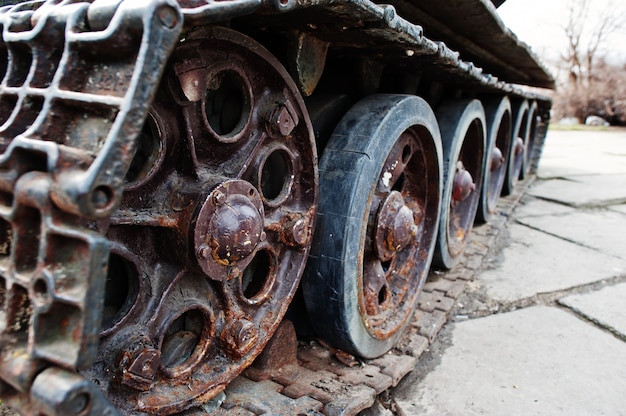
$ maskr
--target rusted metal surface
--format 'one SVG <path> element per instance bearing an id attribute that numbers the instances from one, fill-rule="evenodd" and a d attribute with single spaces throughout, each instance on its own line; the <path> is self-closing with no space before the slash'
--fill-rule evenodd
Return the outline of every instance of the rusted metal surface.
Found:
<path id="1" fill-rule="evenodd" d="M 102 2 L 92 4 L 63 1 L 30 2 L 0 9 L 5 71 L 0 89 L 0 118 L 4 124 L 0 128 L 0 186 L 1 192 L 0 225 L 4 250 L 0 263 L 2 354 L 0 369 L 1 386 L 8 400 L 29 412 L 41 411 L 49 414 L 96 413 L 103 408 L 90 383 L 78 376 L 78 383 L 87 383 L 78 397 L 88 398 L 89 407 L 73 400 L 75 381 L 51 383 L 66 370 L 86 369 L 96 360 L 109 244 L 97 219 L 107 217 L 119 205 L 124 176 L 136 147 L 134 140 L 137 126 L 142 124 L 160 77 L 165 59 L 178 39 L 182 18 L 177 3 L 165 0 L 119 4 L 105 10 L 98 9 Z M 90 27 L 90 11 L 99 17 L 92 22 L 96 27 L 108 20 L 108 29 L 102 33 Z M 62 397 L 70 397 L 69 403 L 52 403 Z"/>
<path id="2" fill-rule="evenodd" d="M 470 136 L 480 134 L 475 132 L 470 132 L 466 137 L 466 141 L 462 147 L 457 162 L 452 184 L 452 188 L 451 201 L 449 209 L 449 221 L 447 227 L 447 236 L 450 252 L 453 257 L 460 255 L 464 248 L 467 242 L 469 234 L 473 226 L 475 214 L 479 196 L 479 192 L 476 187 L 473 177 L 481 177 L 482 166 L 484 154 L 477 141 Z"/>
<path id="3" fill-rule="evenodd" d="M 546 67 L 534 54 L 530 48 L 507 29 L 488 0 L 450 1 L 428 0 L 390 0 L 389 3 L 397 8 L 399 14 L 408 20 L 421 25 L 429 38 L 445 40 L 446 44 L 454 50 L 462 51 L 463 59 L 469 61 L 508 82 L 554 89 L 555 83 L 554 78 Z M 496 1 L 496 8 L 502 1 Z"/>
<path id="4" fill-rule="evenodd" d="M 290 45 L 289 50 L 290 56 L 289 61 L 291 65 L 289 69 L 294 79 L 305 96 L 308 96 L 312 94 L 320 79 L 324 70 L 328 49 L 331 42 L 323 41 L 305 32 L 296 35 L 296 40 Z"/>
<path id="5" fill-rule="evenodd" d="M 373 57 L 366 66 L 366 73 L 375 78 L 377 66 L 383 63 L 402 68 L 418 68 L 434 77 L 444 73 L 443 81 L 453 79 L 461 85 L 471 84 L 487 91 L 529 96 L 533 95 L 512 84 L 516 82 L 521 84 L 536 83 L 547 88 L 554 88 L 553 78 L 526 46 L 502 26 L 497 17 L 482 1 L 457 2 L 453 5 L 429 0 L 429 10 L 439 11 L 457 8 L 458 16 L 451 13 L 449 17 L 456 19 L 457 28 L 463 25 L 465 32 L 479 33 L 473 20 L 466 18 L 468 14 L 475 17 L 469 10 L 479 11 L 478 15 L 491 30 L 483 35 L 488 40 L 495 35 L 499 45 L 494 50 L 484 38 L 477 49 L 466 55 L 473 48 L 468 36 L 463 37 L 449 30 L 443 32 L 423 27 L 431 22 L 427 14 L 418 9 L 416 2 L 402 0 L 387 4 L 376 4 L 368 0 L 333 1 L 329 0 L 300 0 L 288 16 L 264 12 L 262 20 L 255 16 L 241 19 L 242 26 L 259 28 L 263 32 L 283 32 L 296 30 L 298 34 L 304 33 L 316 40 L 330 43 L 329 49 L 357 59 L 364 56 L 362 48 L 367 47 L 367 57 Z M 507 64 L 510 59 L 516 59 L 517 65 Z M 477 64 L 471 60 L 482 55 Z M 542 101 L 550 100 L 537 95 Z M 453 44 L 452 48 L 445 43 Z"/>
<path id="6" fill-rule="evenodd" d="M 425 205 L 430 203 L 429 182 L 438 177 L 437 168 L 431 160 L 427 160 L 429 153 L 419 138 L 419 134 L 415 129 L 405 131 L 398 139 L 389 153 L 376 182 L 367 225 L 372 237 L 372 246 L 365 244 L 363 258 L 363 276 L 361 305 L 362 315 L 371 334 L 382 339 L 388 338 L 400 329 L 409 317 L 415 304 L 415 300 L 427 271 L 427 264 L 424 260 L 424 251 L 431 246 L 433 237 L 428 228 L 429 220 Z"/>
<path id="7" fill-rule="evenodd" d="M 310 243 L 316 199 L 316 159 L 310 123 L 298 91 L 278 62 L 254 42 L 222 28 L 189 35 L 173 56 L 157 99 L 143 123 L 167 58 L 184 20 L 177 3 L 163 1 L 78 3 L 53 1 L 23 4 L 3 11 L 4 37 L 11 61 L 2 89 L 4 115 L 2 168 L 4 261 L 2 268 L 4 362 L 0 367 L 2 381 L 15 390 L 14 401 L 26 413 L 32 412 L 26 395 L 40 369 L 60 365 L 94 380 L 121 412 L 173 413 L 203 402 L 223 389 L 259 353 L 282 318 L 298 283 Z M 85 407 L 72 402 L 54 404 L 42 386 L 36 388 L 46 414 L 83 413 Z M 55 38 L 59 48 L 42 40 L 54 28 L 67 36 Z M 98 415 L 97 399 L 88 388 L 83 396 Z M 54 396 L 67 397 L 73 392 L 55 390 Z M 219 51 L 229 49 L 231 60 L 225 61 Z M 32 55 L 24 54 L 21 45 L 28 45 Z M 33 113 L 31 102 L 39 103 Z"/>
<path id="8" fill-rule="evenodd" d="M 139 154 L 151 154 L 150 145 L 157 142 L 162 156 L 146 159 L 138 180 L 129 182 L 118 213 L 114 215 L 107 235 L 123 262 L 136 269 L 127 275 L 126 286 L 139 288 L 135 293 L 120 293 L 119 286 L 105 290 L 105 299 L 127 298 L 117 304 L 131 304 L 112 323 L 101 343 L 102 361 L 89 371 L 123 410 L 165 414 L 178 412 L 213 397 L 254 360 L 278 325 L 296 289 L 310 243 L 315 204 L 316 174 L 315 153 L 310 124 L 300 96 L 280 65 L 262 48 L 248 38 L 226 29 L 213 28 L 188 34 L 186 40 L 174 52 L 151 113 L 156 125 L 144 135 L 157 135 L 141 144 Z M 223 59 L 223 50 L 229 50 L 229 60 Z M 119 390 L 120 383 L 133 389 Z"/>

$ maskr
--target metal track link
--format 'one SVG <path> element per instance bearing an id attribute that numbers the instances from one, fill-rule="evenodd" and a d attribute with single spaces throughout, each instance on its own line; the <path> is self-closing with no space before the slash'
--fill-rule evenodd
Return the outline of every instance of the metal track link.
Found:
<path id="1" fill-rule="evenodd" d="M 211 416 L 260 415 L 264 414 L 281 415 L 302 415 L 351 416 L 376 406 L 376 414 L 392 415 L 391 411 L 382 407 L 377 401 L 377 396 L 394 387 L 415 367 L 421 354 L 436 340 L 437 335 L 449 318 L 458 297 L 464 292 L 467 282 L 472 281 L 483 266 L 483 262 L 508 220 L 511 213 L 534 179 L 531 177 L 518 185 L 513 194 L 499 200 L 497 213 L 491 222 L 474 228 L 460 264 L 447 272 L 432 271 L 424 286 L 411 325 L 395 348 L 380 358 L 369 360 L 358 360 L 342 352 L 322 345 L 315 341 L 298 343 L 291 322 L 285 320 L 256 363 L 229 385 L 217 403 L 222 406 L 212 412 Z M 194 409 L 187 412 L 184 416 L 208 414 L 204 409 Z"/>
<path id="2" fill-rule="evenodd" d="M 97 354 L 109 242 L 103 235 L 106 219 L 119 203 L 124 177 L 135 148 L 135 139 L 147 112 L 166 59 L 178 38 L 182 25 L 182 16 L 176 3 L 166 0 L 127 2 L 95 2 L 55 1 L 30 1 L 0 9 L 4 74 L 0 90 L 0 241 L 3 249 L 0 259 L 0 333 L 1 337 L 0 386 L 4 400 L 24 413 L 53 415 L 86 414 L 89 401 L 90 414 L 116 414 L 97 387 L 74 372 L 92 365 Z"/>

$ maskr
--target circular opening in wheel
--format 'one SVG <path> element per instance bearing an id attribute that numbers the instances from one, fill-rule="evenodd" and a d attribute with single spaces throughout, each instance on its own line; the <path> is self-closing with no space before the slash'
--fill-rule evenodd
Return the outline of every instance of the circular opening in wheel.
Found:
<path id="1" fill-rule="evenodd" d="M 274 206 L 279 204 L 285 200 L 290 193 L 291 186 L 293 179 L 293 171 L 291 159 L 288 153 L 282 149 L 276 149 L 269 154 L 265 159 L 262 164 L 260 175 L 260 188 L 265 202 Z"/>
<path id="2" fill-rule="evenodd" d="M 139 281 L 137 268 L 135 264 L 121 255 L 113 252 L 109 256 L 108 267 L 105 288 L 104 305 L 102 323 L 102 331 L 103 335 L 109 332 L 126 317 L 135 302 L 138 292 Z"/>
<path id="3" fill-rule="evenodd" d="M 153 114 L 149 114 L 145 121 L 141 132 L 138 138 L 138 146 L 125 178 L 126 187 L 134 187 L 151 177 L 157 169 L 157 165 L 163 154 L 163 145 L 161 139 L 161 133 Z"/>
<path id="4" fill-rule="evenodd" d="M 241 292 L 244 298 L 249 301 L 257 302 L 263 299 L 265 294 L 270 291 L 273 279 L 272 280 L 273 267 L 271 254 L 266 250 L 259 250 L 255 255 L 253 259 L 243 272 L 241 278 Z"/>
<path id="5" fill-rule="evenodd" d="M 210 83 L 203 103 L 206 122 L 211 130 L 217 134 L 220 141 L 229 143 L 237 141 L 239 135 L 243 130 L 247 123 L 250 116 L 251 108 L 251 101 L 249 91 L 246 83 L 242 77 L 237 72 L 230 70 L 226 70 L 216 74 Z"/>
<path id="6" fill-rule="evenodd" d="M 208 320 L 203 311 L 197 308 L 193 308 L 184 312 L 169 324 L 164 334 L 161 346 L 161 366 L 168 373 L 173 374 L 177 374 L 187 369 L 197 362 L 202 354 L 205 344 L 209 341 L 203 340 L 207 330 Z"/>

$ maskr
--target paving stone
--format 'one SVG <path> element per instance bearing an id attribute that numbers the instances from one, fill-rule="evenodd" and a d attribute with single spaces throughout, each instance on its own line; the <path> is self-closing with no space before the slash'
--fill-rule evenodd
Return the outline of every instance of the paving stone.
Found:
<path id="1" fill-rule="evenodd" d="M 626 218 L 623 214 L 607 210 L 595 210 L 588 212 L 574 212 L 556 216 L 529 217 L 518 220 L 519 222 L 578 243 L 585 246 L 595 248 L 603 252 L 626 260 L 626 246 L 625 242 L 626 228 Z"/>
<path id="2" fill-rule="evenodd" d="M 575 207 L 590 206 L 605 206 L 622 202 L 626 202 L 626 174 L 618 175 L 594 175 L 563 179 L 556 179 L 541 181 L 531 188 L 530 194 L 544 199 L 558 201 Z"/>
<path id="3" fill-rule="evenodd" d="M 623 415 L 626 392 L 624 373 L 626 366 L 626 343 L 558 308 L 540 306 L 457 323 L 453 326 L 451 345 L 441 357 L 441 362 L 421 379 L 409 378 L 397 388 L 394 395 L 399 415 L 483 415 L 487 416 L 508 415 L 515 416 L 540 415 Z"/>
<path id="4" fill-rule="evenodd" d="M 490 298 L 502 302 L 513 301 L 531 297 L 536 294 L 561 290 L 621 275 L 626 272 L 626 261 L 598 252 L 518 224 L 510 224 L 509 229 L 511 241 L 492 263 L 494 268 L 482 271 L 478 280 Z"/>
<path id="5" fill-rule="evenodd" d="M 549 216 L 566 214 L 576 211 L 573 207 L 554 202 L 547 201 L 537 198 L 528 196 L 523 198 L 519 205 L 515 209 L 513 216 L 516 218 L 522 218 L 532 216 Z"/>
<path id="6" fill-rule="evenodd" d="M 607 174 L 626 173 L 626 143 L 624 129 L 613 131 L 606 131 L 594 134 L 587 132 L 549 130 L 538 171 L 538 176 L 543 178 L 587 175 L 592 174 Z M 594 136 L 590 140 L 590 135 Z"/>
<path id="7" fill-rule="evenodd" d="M 615 285 L 606 287 L 595 292 L 590 293 L 573 295 L 560 299 L 559 303 L 563 304 L 578 313 L 606 328 L 619 334 L 626 339 L 626 315 L 624 307 L 626 304 L 626 283 L 622 283 Z"/>
<path id="8" fill-rule="evenodd" d="M 608 207 L 610 209 L 614 211 L 620 212 L 624 214 L 626 214 L 626 204 L 621 204 L 619 205 L 612 205 Z"/>

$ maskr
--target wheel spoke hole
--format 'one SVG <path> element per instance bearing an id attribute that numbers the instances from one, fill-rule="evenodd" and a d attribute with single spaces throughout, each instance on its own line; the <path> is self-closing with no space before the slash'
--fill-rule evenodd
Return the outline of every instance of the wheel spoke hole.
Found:
<path id="1" fill-rule="evenodd" d="M 217 135 L 222 136 L 222 141 L 229 142 L 237 141 L 237 135 L 242 132 L 247 122 L 251 112 L 251 101 L 246 84 L 239 74 L 233 71 L 224 71 L 217 74 L 213 79 L 206 94 L 204 104 L 204 111 L 208 125 Z"/>
<path id="2" fill-rule="evenodd" d="M 388 300 L 389 296 L 389 292 L 387 286 L 383 286 L 378 293 L 378 304 L 381 305 L 382 305 Z"/>
<path id="3" fill-rule="evenodd" d="M 139 281 L 137 268 L 134 263 L 115 253 L 111 253 L 109 257 L 109 263 L 105 288 L 104 307 L 102 325 L 103 332 L 110 330 L 126 316 L 135 302 L 138 292 Z"/>
<path id="4" fill-rule="evenodd" d="M 260 250 L 248 266 L 244 271 L 241 278 L 241 291 L 244 297 L 249 300 L 262 297 L 262 294 L 267 292 L 271 280 L 270 278 L 272 271 L 272 260 L 270 254 L 265 250 Z"/>
<path id="5" fill-rule="evenodd" d="M 171 370 L 184 364 L 191 359 L 200 344 L 205 325 L 205 321 L 203 313 L 197 309 L 192 309 L 185 312 L 171 323 L 167 329 L 164 336 L 161 349 L 161 362 L 163 367 Z"/>
<path id="6" fill-rule="evenodd" d="M 381 264 L 382 268 L 385 273 L 386 274 L 389 270 L 391 267 L 392 260 L 388 260 L 390 261 L 385 261 L 381 262 Z"/>
<path id="7" fill-rule="evenodd" d="M 128 185 L 134 185 L 151 176 L 156 169 L 156 166 L 162 153 L 162 143 L 160 139 L 160 134 L 159 129 L 153 115 L 149 113 L 138 139 L 138 147 L 129 167 L 125 180 Z"/>
<path id="8" fill-rule="evenodd" d="M 405 176 L 404 171 L 398 178 L 394 184 L 391 190 L 394 191 L 402 192 L 403 187 L 405 178 Z"/>
<path id="9" fill-rule="evenodd" d="M 261 169 L 260 186 L 263 197 L 265 201 L 275 205 L 281 203 L 289 194 L 293 177 L 293 172 L 291 160 L 286 151 L 279 149 L 270 153 L 263 163 Z"/>
<path id="10" fill-rule="evenodd" d="M 407 164 L 409 161 L 411 157 L 412 153 L 411 146 L 407 144 L 407 145 L 404 146 L 402 152 L 402 162 L 403 164 Z"/>

